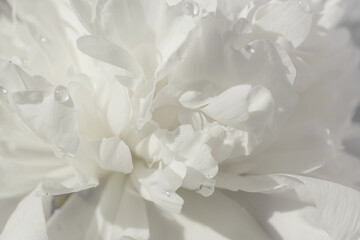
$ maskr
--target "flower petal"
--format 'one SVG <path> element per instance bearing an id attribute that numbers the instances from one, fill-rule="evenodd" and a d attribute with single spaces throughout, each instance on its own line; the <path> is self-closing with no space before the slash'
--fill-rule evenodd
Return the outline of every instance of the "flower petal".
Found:
<path id="1" fill-rule="evenodd" d="M 22 200 L 17 207 L 9 219 L 3 231 L 0 236 L 1 239 L 12 240 L 24 239 L 35 240 L 48 240 L 46 229 L 46 225 L 44 213 L 43 205 L 41 197 L 36 195 L 37 190 L 35 190 Z"/>
<path id="2" fill-rule="evenodd" d="M 228 89 L 215 98 L 206 106 L 201 110 L 206 114 L 216 120 L 228 125 L 238 125 L 242 122 L 246 121 L 249 116 L 248 111 L 248 107 L 246 99 L 252 87 L 248 85 L 239 85 Z"/>
<path id="3" fill-rule="evenodd" d="M 133 74 L 131 77 L 133 81 L 128 81 L 130 88 L 134 89 L 138 83 L 137 80 L 142 74 L 142 70 L 133 55 L 127 51 L 127 50 L 108 41 L 96 36 L 83 36 L 77 40 L 77 44 L 79 49 L 86 54 L 94 58 L 107 63 L 111 64 L 127 71 Z"/>
<path id="4" fill-rule="evenodd" d="M 254 220 L 248 212 L 243 207 L 232 200 L 221 192 L 215 192 L 211 197 L 205 198 L 192 192 L 183 190 L 181 193 L 185 200 L 185 204 L 183 210 L 180 214 L 174 214 L 162 213 L 157 209 L 152 206 L 148 206 L 149 210 L 149 218 L 155 220 L 150 222 L 151 239 L 172 239 L 174 235 L 180 236 L 180 239 L 196 239 L 200 237 L 207 239 L 217 239 L 221 240 L 230 239 L 246 239 L 250 240 L 254 239 L 269 239 L 258 224 Z M 224 219 L 226 219 L 226 223 L 223 223 Z"/>
<path id="5" fill-rule="evenodd" d="M 97 189 L 71 196 L 67 203 L 59 210 L 55 214 L 49 223 L 49 236 L 55 239 L 87 239 L 91 240 L 102 239 L 122 239 L 122 237 L 127 237 L 138 240 L 145 240 L 149 238 L 148 220 L 144 201 L 131 185 L 130 181 L 123 176 L 115 174 L 110 177 L 103 189 Z M 76 216 L 72 216 L 75 210 L 77 212 Z"/>
<path id="6" fill-rule="evenodd" d="M 350 188 L 334 183 L 313 178 L 295 175 L 278 175 L 273 178 L 287 184 L 296 190 L 300 198 L 315 205 L 317 210 L 314 217 L 319 221 L 319 223 L 332 239 L 358 239 L 360 236 L 360 193 Z M 301 189 L 298 184 L 302 184 L 305 188 Z"/>
<path id="7" fill-rule="evenodd" d="M 274 181 L 271 177 L 264 175 L 249 175 L 243 176 L 225 172 L 220 171 L 215 178 L 217 187 L 227 189 L 233 191 L 239 191 L 239 190 L 247 192 L 268 192 L 277 189 L 282 185 Z"/>
<path id="8" fill-rule="evenodd" d="M 319 240 L 329 240 L 331 239 L 328 234 L 324 231 L 313 215 L 316 210 L 313 206 L 302 202 L 297 198 L 293 191 L 287 190 L 289 191 L 272 192 L 271 194 L 265 193 L 254 193 L 232 192 L 228 192 L 227 195 L 244 206 L 260 224 L 271 239 L 294 240 L 314 239 Z"/>
<path id="9" fill-rule="evenodd" d="M 272 0 L 267 4 L 257 9 L 257 10 L 254 16 L 256 24 L 263 29 L 267 31 L 274 32 L 280 34 L 292 43 L 294 47 L 298 47 L 306 38 L 308 34 L 311 29 L 312 21 L 311 8 L 310 4 L 308 0 L 298 1 L 284 1 Z"/>
<path id="10" fill-rule="evenodd" d="M 138 164 L 135 169 L 131 176 L 135 185 L 137 186 L 142 196 L 147 200 L 152 201 L 160 207 L 167 211 L 172 212 L 180 212 L 184 201 L 176 192 L 176 191 L 181 185 L 186 173 L 186 168 L 184 164 L 179 162 L 173 161 L 171 164 L 163 169 L 154 170 L 146 168 L 145 166 Z"/>
<path id="11" fill-rule="evenodd" d="M 11 94 L 11 105 L 16 112 L 23 120 L 34 132 L 45 140 L 49 141 L 67 153 L 75 154 L 77 150 L 79 142 L 79 139 L 75 113 L 70 95 L 64 87 L 61 87 L 61 96 L 56 96 L 59 87 L 41 91 L 26 91 L 16 92 Z M 57 99 L 57 97 L 60 97 L 64 99 Z"/>
<path id="12" fill-rule="evenodd" d="M 115 171 L 125 173 L 129 173 L 133 170 L 132 158 L 130 150 L 127 144 L 117 137 L 113 137 L 111 138 L 104 138 L 100 140 L 96 141 L 91 141 L 87 146 L 85 151 L 89 151 L 85 154 L 90 158 L 95 159 L 98 163 L 104 170 Z"/>

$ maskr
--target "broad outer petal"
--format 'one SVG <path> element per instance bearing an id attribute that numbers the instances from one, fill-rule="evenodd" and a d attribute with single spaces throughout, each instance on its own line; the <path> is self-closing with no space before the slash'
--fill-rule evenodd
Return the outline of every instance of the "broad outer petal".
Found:
<path id="1" fill-rule="evenodd" d="M 200 195 L 193 192 L 183 190 L 180 194 L 185 200 L 185 204 L 183 210 L 180 214 L 171 214 L 163 212 L 157 208 L 148 204 L 148 211 L 150 222 L 150 231 L 151 239 L 157 240 L 168 239 L 196 239 L 200 236 L 204 239 L 217 239 L 221 240 L 230 239 L 246 239 L 251 240 L 260 239 L 265 240 L 269 239 L 262 229 L 245 209 L 240 205 L 220 192 L 215 192 L 212 196 L 205 198 Z"/>
<path id="2" fill-rule="evenodd" d="M 36 240 L 48 240 L 46 229 L 46 225 L 43 206 L 42 199 L 41 197 L 36 195 L 37 189 L 36 189 L 23 199 L 19 204 L 9 219 L 3 231 L 0 236 L 1 239 L 8 240 L 17 240 L 21 239 Z"/>

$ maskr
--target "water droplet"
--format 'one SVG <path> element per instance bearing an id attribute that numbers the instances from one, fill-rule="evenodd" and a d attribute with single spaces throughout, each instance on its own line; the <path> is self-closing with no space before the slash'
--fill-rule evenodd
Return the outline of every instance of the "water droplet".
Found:
<path id="1" fill-rule="evenodd" d="M 63 149 L 59 147 L 55 147 L 53 150 L 55 157 L 59 158 L 63 158 L 67 155 L 66 154 Z"/>
<path id="2" fill-rule="evenodd" d="M 307 13 L 311 13 L 311 7 L 308 1 L 309 0 L 298 0 L 298 4 L 301 10 L 302 10 Z"/>
<path id="3" fill-rule="evenodd" d="M 8 93 L 7 89 L 6 89 L 1 86 L 0 87 L 0 95 L 1 99 L 7 103 L 8 103 Z"/>
<path id="4" fill-rule="evenodd" d="M 171 193 L 168 191 L 167 190 L 165 194 L 169 197 L 171 196 Z"/>
<path id="5" fill-rule="evenodd" d="M 200 194 L 205 197 L 207 197 L 213 194 L 214 190 L 215 190 L 214 185 L 208 182 L 203 182 L 205 183 L 202 183 L 199 187 L 196 192 Z"/>
<path id="6" fill-rule="evenodd" d="M 54 92 L 54 97 L 56 101 L 61 102 L 65 102 L 69 100 L 70 96 L 68 91 L 65 87 L 60 85 L 61 86 L 57 86 Z"/>
<path id="7" fill-rule="evenodd" d="M 42 37 L 39 38 L 40 42 L 44 43 L 48 41 L 47 38 L 46 38 L 42 36 Z"/>
<path id="8" fill-rule="evenodd" d="M 183 11 L 185 15 L 197 16 L 199 13 L 200 9 L 198 4 L 192 1 L 184 1 L 182 8 Z"/>
<path id="9" fill-rule="evenodd" d="M 254 52 L 255 54 L 255 49 L 251 46 L 250 45 L 247 45 L 243 48 L 248 52 L 253 54 Z"/>
<path id="10" fill-rule="evenodd" d="M 210 174 L 209 175 L 208 173 L 207 178 L 210 179 L 214 178 L 214 175 Z"/>
<path id="11" fill-rule="evenodd" d="M 63 149 L 60 147 L 56 146 L 53 150 L 54 154 L 56 158 L 69 158 L 73 157 L 73 155 L 69 153 L 68 153 Z"/>

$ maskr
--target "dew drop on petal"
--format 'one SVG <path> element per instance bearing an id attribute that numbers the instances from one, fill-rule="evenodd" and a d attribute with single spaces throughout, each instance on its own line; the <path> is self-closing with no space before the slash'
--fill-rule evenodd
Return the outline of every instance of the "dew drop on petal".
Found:
<path id="1" fill-rule="evenodd" d="M 165 193 L 169 198 L 171 195 L 172 194 L 168 191 L 166 191 Z"/>
<path id="2" fill-rule="evenodd" d="M 42 36 L 40 37 L 39 38 L 40 42 L 43 43 L 47 42 L 47 38 L 46 38 Z"/>
<path id="3" fill-rule="evenodd" d="M 58 146 L 56 146 L 53 150 L 54 154 L 56 158 L 72 158 L 73 156 L 73 155 L 65 151 L 65 150 Z"/>
<path id="4" fill-rule="evenodd" d="M 207 179 L 211 179 L 215 177 L 214 176 L 210 174 L 208 174 L 207 177 Z"/>
<path id="5" fill-rule="evenodd" d="M 205 182 L 203 183 L 202 183 L 196 191 L 198 193 L 205 197 L 207 197 L 213 194 L 214 190 L 215 190 L 213 185 L 211 183 Z"/>
<path id="6" fill-rule="evenodd" d="M 199 11 L 200 9 L 198 4 L 192 1 L 184 1 L 183 4 L 182 9 L 185 15 L 197 16 L 199 13 Z"/>
<path id="7" fill-rule="evenodd" d="M 7 103 L 8 103 L 8 93 L 7 89 L 3 88 L 5 87 L 0 86 L 0 98 Z"/>
<path id="8" fill-rule="evenodd" d="M 311 7 L 308 1 L 309 0 L 298 0 L 298 4 L 301 10 L 307 13 L 311 13 Z"/>
<path id="9" fill-rule="evenodd" d="M 244 48 L 246 51 L 252 54 L 255 53 L 255 49 L 251 46 L 250 45 L 246 45 Z"/>
<path id="10" fill-rule="evenodd" d="M 67 155 L 66 154 L 63 149 L 59 147 L 55 147 L 53 150 L 55 157 L 59 158 L 63 158 Z"/>
<path id="11" fill-rule="evenodd" d="M 60 85 L 61 86 L 57 86 L 54 92 L 54 97 L 56 101 L 61 102 L 65 102 L 69 100 L 70 96 L 68 91 L 65 87 Z"/>

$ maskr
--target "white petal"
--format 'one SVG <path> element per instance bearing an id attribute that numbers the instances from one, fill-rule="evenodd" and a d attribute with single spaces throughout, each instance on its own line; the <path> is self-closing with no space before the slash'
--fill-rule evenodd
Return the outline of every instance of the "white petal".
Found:
<path id="1" fill-rule="evenodd" d="M 297 96 L 294 91 L 292 85 L 295 79 L 296 71 L 292 63 L 290 58 L 285 51 L 278 47 L 272 42 L 268 40 L 258 40 L 247 44 L 249 45 L 240 51 L 233 51 L 233 60 L 237 65 L 236 69 L 237 75 L 246 81 L 251 81 L 252 86 L 256 86 L 258 85 L 268 89 L 270 91 L 275 103 L 277 113 L 275 117 L 279 123 L 277 124 L 282 124 L 288 117 L 291 112 L 294 108 L 297 102 Z M 248 48 L 252 49 L 255 53 L 248 55 Z M 244 55 L 245 51 L 247 55 Z"/>
<path id="2" fill-rule="evenodd" d="M 166 2 L 169 6 L 173 6 L 178 4 L 183 0 L 166 0 Z"/>
<path id="3" fill-rule="evenodd" d="M 86 54 L 99 60 L 111 64 L 127 71 L 131 73 L 133 81 L 129 83 L 129 87 L 133 89 L 137 86 L 138 83 L 137 80 L 142 73 L 142 69 L 138 64 L 136 60 L 131 53 L 130 53 L 125 49 L 99 37 L 93 36 L 84 36 L 79 38 L 77 42 L 78 48 Z"/>
<path id="4" fill-rule="evenodd" d="M 340 0 L 332 0 L 324 2 L 322 11 L 320 13 L 321 16 L 318 23 L 321 26 L 327 28 L 331 28 L 336 26 L 341 20 L 344 15 L 347 4 L 346 0 L 345 2 Z"/>
<path id="5" fill-rule="evenodd" d="M 20 68 L 14 64 L 10 62 L 0 59 L 0 86 L 6 89 L 9 94 L 16 91 L 29 90 L 33 90 L 45 88 L 51 86 L 48 82 L 39 76 L 31 77 Z"/>
<path id="6" fill-rule="evenodd" d="M 120 1 L 116 0 L 102 1 L 85 1 L 73 0 L 72 4 L 75 11 L 81 21 L 93 36 L 103 36 L 111 42 L 115 43 L 126 49 L 130 49 L 142 42 L 147 41 L 152 39 L 151 32 L 145 18 L 145 10 L 141 4 L 141 1 Z"/>
<path id="7" fill-rule="evenodd" d="M 45 193 L 59 193 L 73 190 L 97 183 L 96 171 L 94 171 L 94 164 L 90 161 L 83 161 L 77 155 L 75 159 L 68 160 L 63 158 L 56 158 L 54 155 L 54 148 L 50 142 L 45 142 L 41 139 L 13 112 L 7 109 L 9 111 L 1 111 L 2 116 L 7 117 L 2 122 L 2 126 L 6 127 L 8 131 L 2 131 L 2 137 L 0 137 L 0 176 L 2 185 L 0 193 L 2 197 L 15 195 L 28 192 L 36 186 L 39 182 Z M 67 154 L 63 152 L 60 154 Z"/>
<path id="8" fill-rule="evenodd" d="M 140 164 L 136 166 L 135 171 L 131 176 L 135 184 L 138 188 L 142 196 L 147 200 L 152 201 L 160 207 L 167 211 L 174 212 L 180 212 L 183 204 L 183 199 L 175 192 L 181 185 L 186 173 L 186 168 L 184 164 L 179 162 L 174 161 L 171 164 L 163 169 L 154 170 L 148 169 L 144 166 Z"/>
<path id="9" fill-rule="evenodd" d="M 313 172 L 309 173 L 309 176 L 329 181 L 337 183 L 342 185 L 347 186 L 360 191 L 360 178 L 359 180 L 360 172 L 360 162 L 358 157 L 355 157 L 345 152 L 337 152 L 337 158 L 329 159 L 322 167 L 318 169 Z"/>
<path id="10" fill-rule="evenodd" d="M 166 34 L 161 40 L 158 44 L 162 60 L 156 70 L 156 75 L 158 79 L 164 78 L 175 66 L 179 62 L 185 57 L 186 51 L 189 47 L 191 42 L 194 37 L 194 33 L 191 33 L 196 26 L 190 16 L 182 16 L 175 19 L 174 20 L 169 27 L 169 29 Z"/>
<path id="11" fill-rule="evenodd" d="M 288 40 L 291 41 L 294 47 L 298 47 L 306 38 L 308 34 L 311 29 L 312 22 L 311 7 L 309 4 L 308 0 L 298 1 L 287 1 L 283 2 L 274 0 L 276 1 L 270 1 L 269 4 L 259 8 L 254 15 L 255 19 L 255 24 L 267 31 L 274 32 L 280 34 Z"/>
<path id="12" fill-rule="evenodd" d="M 2 232 L 4 227 L 12 213 L 16 208 L 20 201 L 22 200 L 23 196 L 19 197 L 17 197 L 1 199 L 0 202 L 0 213 L 1 211 L 0 220 L 0 232 Z"/>
<path id="13" fill-rule="evenodd" d="M 174 141 L 173 144 L 169 144 L 169 148 L 175 153 L 181 156 L 185 161 L 184 163 L 189 167 L 193 168 L 202 173 L 206 177 L 211 176 L 215 176 L 218 170 L 218 165 L 211 153 L 211 149 L 207 142 L 209 140 L 209 136 L 200 132 L 194 132 L 192 126 L 188 125 L 182 125 L 178 128 L 179 132 Z"/>
<path id="14" fill-rule="evenodd" d="M 225 124 L 235 126 L 248 119 L 249 115 L 248 112 L 247 97 L 251 89 L 251 85 L 237 85 L 239 86 L 232 87 L 226 90 L 218 96 L 213 99 L 206 107 L 202 108 L 202 111 L 212 118 Z"/>
<path id="15" fill-rule="evenodd" d="M 350 188 L 334 183 L 323 180 L 301 176 L 293 175 L 279 175 L 274 178 L 291 186 L 303 200 L 309 201 L 316 206 L 316 212 L 315 217 L 319 223 L 332 239 L 358 239 L 360 236 L 360 193 Z M 299 184 L 302 184 L 306 187 L 302 190 Z"/>
<path id="16" fill-rule="evenodd" d="M 188 191 L 182 191 L 181 194 L 185 200 L 185 204 L 183 210 L 180 214 L 174 214 L 162 213 L 157 209 L 152 206 L 148 206 L 149 218 L 154 220 L 150 222 L 151 239 L 158 240 L 172 239 L 176 236 L 180 236 L 180 239 L 210 239 L 224 240 L 227 239 L 239 239 L 256 240 L 260 239 L 265 240 L 269 239 L 258 224 L 254 220 L 248 212 L 243 207 L 220 192 L 214 193 L 211 197 L 205 198 L 198 194 Z"/>
<path id="17" fill-rule="evenodd" d="M 109 124 L 115 135 L 118 135 L 128 126 L 131 112 L 129 98 L 128 93 L 125 87 L 121 86 L 118 82 L 115 82 L 111 92 L 110 95 L 110 100 L 108 104 L 107 116 Z"/>
<path id="18" fill-rule="evenodd" d="M 38 192 L 35 190 L 22 200 L 19 204 L 14 212 L 9 219 L 3 231 L 0 236 L 1 239 L 12 240 L 24 239 L 35 240 L 48 240 L 46 229 L 46 225 L 43 207 L 42 199 L 34 193 Z"/>
<path id="19" fill-rule="evenodd" d="M 94 189 L 88 190 L 71 195 L 66 201 L 64 205 L 59 209 L 55 210 L 54 214 L 49 220 L 47 224 L 48 226 L 48 235 L 51 240 L 76 239 L 85 239 L 86 232 L 89 230 L 89 226 L 92 219 L 95 213 L 95 210 L 102 192 L 100 187 Z"/>
<path id="20" fill-rule="evenodd" d="M 15 92 L 11 94 L 11 106 L 23 120 L 38 136 L 42 137 L 45 141 L 49 141 L 62 149 L 66 153 L 75 154 L 77 150 L 79 142 L 79 139 L 76 120 L 75 113 L 70 95 L 64 87 L 61 88 L 64 89 L 64 101 L 56 99 L 56 94 L 57 88 L 53 88 L 48 90 L 38 91 L 30 91 Z"/>
<path id="21" fill-rule="evenodd" d="M 205 80 L 201 80 L 199 81 L 195 81 L 185 84 L 181 82 L 185 86 L 174 86 L 179 92 L 182 92 L 179 97 L 178 101 L 185 107 L 188 108 L 193 109 L 205 106 L 205 105 L 209 104 L 213 97 L 215 97 L 216 89 L 216 84 L 210 81 Z M 167 89 L 163 89 L 165 90 L 162 94 L 164 94 Z M 181 91 L 183 87 L 184 88 L 183 92 Z"/>
<path id="22" fill-rule="evenodd" d="M 0 183 L 1 189 L 0 194 L 0 198 L 7 198 L 17 196 L 23 194 L 25 194 L 33 189 L 37 184 L 37 180 L 32 178 L 26 171 L 14 163 L 9 160 L 6 160 L 0 156 Z"/>
<path id="23" fill-rule="evenodd" d="M 350 130 L 349 134 L 344 140 L 344 144 L 347 151 L 349 153 L 357 157 L 358 158 L 360 158 L 360 125 L 359 121 L 355 121 L 357 122 L 353 122 L 349 129 Z M 360 116 L 358 113 L 356 117 L 358 120 L 357 116 Z"/>
<path id="24" fill-rule="evenodd" d="M 111 138 L 104 138 L 100 140 L 96 141 L 90 141 L 85 150 L 89 152 L 85 153 L 89 158 L 94 158 L 103 169 L 111 171 L 115 171 L 125 173 L 129 173 L 133 170 L 132 158 L 130 150 L 126 143 L 117 137 L 113 137 Z"/>
<path id="25" fill-rule="evenodd" d="M 100 200 L 96 208 L 95 214 L 89 227 L 85 239 L 93 240 L 98 239 L 119 239 L 124 236 L 130 237 L 139 240 L 145 240 L 149 238 L 148 220 L 144 201 L 132 187 L 129 180 L 118 174 L 111 176 L 103 192 Z M 118 191 L 114 191 L 115 188 Z"/>
<path id="26" fill-rule="evenodd" d="M 275 192 L 270 194 L 258 193 L 228 192 L 227 195 L 244 206 L 260 224 L 271 239 L 294 240 L 314 239 L 319 240 L 329 240 L 331 239 L 321 226 L 313 215 L 316 210 L 314 207 L 299 201 L 293 191 L 288 191 Z"/>
<path id="27" fill-rule="evenodd" d="M 307 172 L 314 170 L 322 166 L 325 162 L 335 158 L 335 149 L 327 130 L 315 123 L 309 123 L 304 122 L 297 124 L 290 124 L 284 127 L 278 139 L 268 149 L 261 152 L 246 160 L 239 163 L 237 167 L 234 165 L 230 165 L 226 167 L 230 171 L 235 171 L 244 169 L 253 174 L 286 173 L 293 173 L 295 174 Z"/>
<path id="28" fill-rule="evenodd" d="M 99 188 L 86 192 L 82 192 L 71 196 L 62 208 L 56 211 L 54 215 L 49 222 L 49 235 L 51 239 L 59 240 L 62 239 L 87 239 L 91 240 L 106 239 L 113 240 L 122 239 L 122 237 L 127 237 L 138 240 L 145 240 L 149 238 L 148 220 L 144 201 L 135 190 L 132 186 L 130 182 L 120 175 L 116 174 L 111 176 L 104 188 Z M 76 213 L 74 216 L 74 210 Z"/>
<path id="29" fill-rule="evenodd" d="M 236 191 L 240 190 L 248 192 L 268 192 L 277 189 L 282 185 L 274 181 L 271 177 L 264 175 L 249 175 L 243 176 L 225 172 L 220 171 L 215 178 L 217 187 L 227 189 L 232 191 Z"/>

